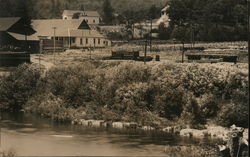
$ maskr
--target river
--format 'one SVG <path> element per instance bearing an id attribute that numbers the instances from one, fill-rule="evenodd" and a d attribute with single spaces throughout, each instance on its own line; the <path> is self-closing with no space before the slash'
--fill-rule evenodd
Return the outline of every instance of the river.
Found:
<path id="1" fill-rule="evenodd" d="M 198 140 L 183 138 L 176 136 L 163 134 L 150 133 L 128 130 L 119 130 L 102 128 L 91 128 L 80 126 L 55 122 L 50 119 L 42 118 L 35 115 L 24 113 L 13 114 L 5 113 L 1 113 L 1 145 L 2 149 L 13 149 L 20 156 L 126 156 L 161 156 L 166 155 L 163 148 L 167 145 L 198 145 L 209 142 L 205 140 Z"/>

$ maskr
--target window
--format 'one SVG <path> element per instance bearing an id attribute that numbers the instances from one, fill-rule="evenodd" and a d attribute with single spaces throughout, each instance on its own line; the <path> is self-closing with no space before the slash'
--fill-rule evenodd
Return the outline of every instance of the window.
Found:
<path id="1" fill-rule="evenodd" d="M 88 38 L 86 38 L 86 44 L 88 44 Z"/>
<path id="2" fill-rule="evenodd" d="M 93 41 L 94 45 L 96 43 L 96 39 L 94 37 Z"/>
<path id="3" fill-rule="evenodd" d="M 75 44 L 75 38 L 73 36 L 71 40 L 73 44 L 74 42 Z"/>
<path id="4" fill-rule="evenodd" d="M 100 38 L 98 38 L 98 44 L 100 44 L 101 40 L 100 42 Z"/>
<path id="5" fill-rule="evenodd" d="M 83 43 L 83 39 L 81 37 L 80 42 L 81 46 Z"/>
<path id="6" fill-rule="evenodd" d="M 95 20 L 93 20 L 93 23 L 95 23 Z"/>

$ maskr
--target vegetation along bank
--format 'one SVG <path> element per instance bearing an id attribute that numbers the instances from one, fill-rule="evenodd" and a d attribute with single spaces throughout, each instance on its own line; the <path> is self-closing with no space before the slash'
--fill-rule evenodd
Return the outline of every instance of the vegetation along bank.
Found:
<path id="1" fill-rule="evenodd" d="M 149 63 L 145 65 L 140 62 L 92 61 L 87 61 L 82 64 L 64 67 L 54 67 L 45 72 L 39 68 L 36 64 L 24 64 L 20 66 L 14 71 L 9 74 L 0 77 L 0 106 L 1 110 L 12 112 L 23 110 L 30 112 L 39 114 L 45 117 L 50 117 L 57 121 L 85 123 L 95 125 L 95 123 L 109 125 L 108 122 L 117 122 L 111 125 L 134 126 L 148 128 L 164 129 L 170 132 L 179 128 L 180 133 L 187 135 L 184 130 L 180 130 L 185 128 L 204 129 L 209 124 L 228 127 L 234 124 L 241 127 L 248 127 L 248 69 L 247 64 L 240 64 L 236 65 L 223 63 L 219 64 L 204 64 L 186 63 L 182 64 L 174 63 Z"/>

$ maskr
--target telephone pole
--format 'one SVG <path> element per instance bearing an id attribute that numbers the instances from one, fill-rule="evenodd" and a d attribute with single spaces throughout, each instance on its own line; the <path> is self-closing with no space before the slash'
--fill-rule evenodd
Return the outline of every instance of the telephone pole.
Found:
<path id="1" fill-rule="evenodd" d="M 248 21 L 247 25 L 248 25 L 247 29 L 248 28 L 247 30 L 248 38 L 248 56 L 250 60 L 249 53 L 250 55 L 250 0 L 247 0 L 248 14 L 247 18 L 248 18 L 247 22 Z"/>
<path id="2" fill-rule="evenodd" d="M 52 27 L 54 31 L 54 47 L 53 52 L 54 64 L 55 62 L 55 45 L 56 47 L 55 35 L 57 27 Z"/>
<path id="3" fill-rule="evenodd" d="M 144 59 L 144 64 L 146 64 L 146 59 L 147 53 L 146 55 L 147 51 L 147 46 L 148 42 L 147 39 L 148 37 L 146 35 L 145 46 Z"/>

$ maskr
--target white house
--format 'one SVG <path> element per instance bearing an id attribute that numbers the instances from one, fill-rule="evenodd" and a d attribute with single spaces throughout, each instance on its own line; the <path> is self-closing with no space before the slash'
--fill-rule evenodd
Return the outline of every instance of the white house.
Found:
<path id="1" fill-rule="evenodd" d="M 100 22 L 100 16 L 98 12 L 96 11 L 89 11 L 73 10 L 64 10 L 63 15 L 62 13 L 62 18 L 65 20 L 69 20 L 73 19 L 74 14 L 76 16 L 74 17 L 81 20 L 85 20 L 87 23 L 93 25 L 91 24 L 98 25 Z"/>
<path id="2" fill-rule="evenodd" d="M 164 23 L 167 28 L 169 25 L 170 20 L 168 15 L 167 10 L 169 9 L 169 5 L 168 5 L 162 9 L 161 12 L 161 17 L 157 20 L 156 24 L 159 25 L 162 23 Z"/>
<path id="3" fill-rule="evenodd" d="M 97 31 L 92 29 L 88 30 L 89 29 L 78 29 L 78 27 L 85 21 L 83 20 L 75 19 L 71 20 L 55 19 L 46 19 L 44 20 L 32 20 L 32 24 L 33 28 L 36 32 L 36 33 L 32 35 L 27 37 L 27 40 L 34 41 L 39 41 L 39 37 L 42 37 L 46 39 L 54 39 L 55 37 L 55 40 L 62 41 L 64 47 L 76 47 L 80 48 L 85 47 L 103 47 L 110 46 L 112 42 L 105 38 L 105 36 L 101 34 Z M 21 35 L 14 33 L 8 33 L 12 36 L 18 40 L 23 40 L 26 38 L 22 35 Z"/>
<path id="4" fill-rule="evenodd" d="M 158 29 L 159 25 L 162 23 L 164 23 L 167 28 L 169 25 L 170 20 L 168 15 L 167 11 L 169 7 L 169 5 L 168 5 L 162 9 L 161 12 L 161 17 L 158 19 L 153 19 L 152 22 L 152 29 Z M 136 27 L 138 28 L 141 27 L 148 32 L 149 30 L 150 32 L 151 26 L 151 22 L 152 21 L 148 20 L 147 21 L 139 23 L 136 23 L 135 26 Z"/>

